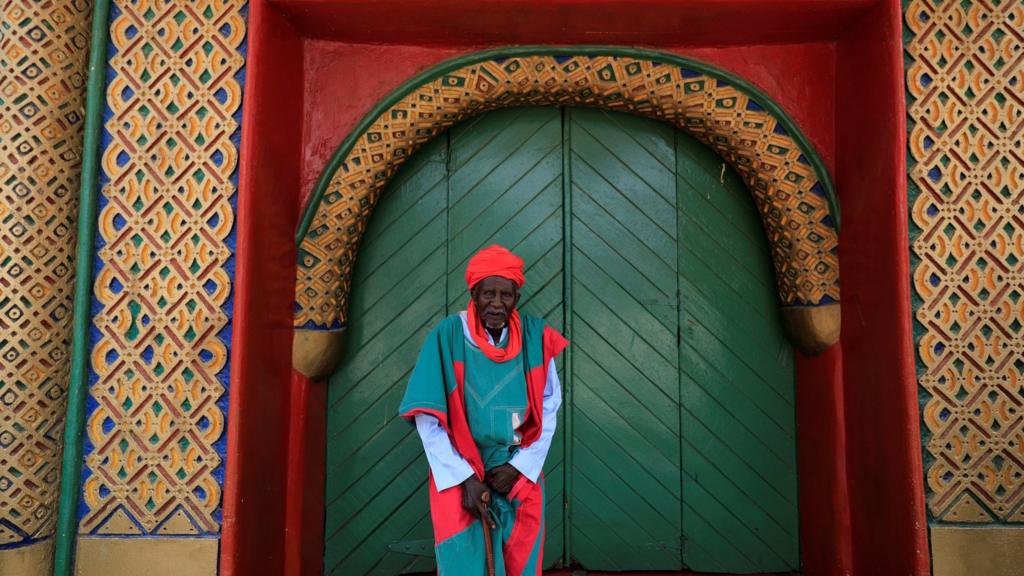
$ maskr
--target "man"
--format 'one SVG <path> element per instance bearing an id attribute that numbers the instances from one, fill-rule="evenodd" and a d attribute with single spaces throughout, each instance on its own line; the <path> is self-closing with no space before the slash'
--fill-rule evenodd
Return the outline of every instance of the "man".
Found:
<path id="1" fill-rule="evenodd" d="M 438 572 L 441 576 L 471 576 L 485 572 L 484 525 L 481 520 L 483 494 L 490 493 L 489 513 L 496 574 L 514 576 L 541 574 L 544 527 L 544 492 L 541 472 L 554 432 L 562 393 L 553 360 L 569 342 L 540 318 L 520 317 L 516 308 L 524 281 L 523 261 L 505 248 L 495 245 L 480 251 L 468 262 L 466 280 L 471 295 L 466 311 L 447 317 L 427 336 L 399 410 L 402 417 L 415 423 L 429 462 L 429 493 Z"/>

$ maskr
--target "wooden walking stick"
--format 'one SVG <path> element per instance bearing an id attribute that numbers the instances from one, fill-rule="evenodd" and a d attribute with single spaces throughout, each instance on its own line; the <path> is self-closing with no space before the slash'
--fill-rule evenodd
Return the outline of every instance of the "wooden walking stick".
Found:
<path id="1" fill-rule="evenodd" d="M 488 510 L 490 499 L 490 493 L 486 491 L 481 495 L 481 518 L 484 540 L 486 559 L 487 576 L 495 576 L 495 570 L 491 530 L 494 526 L 493 520 L 490 518 Z"/>

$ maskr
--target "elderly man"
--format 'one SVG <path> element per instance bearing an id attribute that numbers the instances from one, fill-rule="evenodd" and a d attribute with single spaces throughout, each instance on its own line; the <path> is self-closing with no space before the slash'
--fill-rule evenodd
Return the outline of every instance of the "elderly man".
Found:
<path id="1" fill-rule="evenodd" d="M 512 576 L 541 573 L 544 526 L 544 491 L 541 471 L 554 434 L 561 392 L 553 360 L 569 342 L 540 318 L 520 317 L 516 308 L 524 281 L 523 261 L 504 247 L 492 246 L 477 253 L 467 265 L 466 280 L 471 296 L 466 310 L 443 320 L 426 338 L 399 410 L 402 417 L 415 423 L 429 462 L 429 495 L 439 575 L 469 576 L 485 573 L 485 557 L 482 516 L 484 493 L 490 494 L 491 537 L 497 574 Z"/>

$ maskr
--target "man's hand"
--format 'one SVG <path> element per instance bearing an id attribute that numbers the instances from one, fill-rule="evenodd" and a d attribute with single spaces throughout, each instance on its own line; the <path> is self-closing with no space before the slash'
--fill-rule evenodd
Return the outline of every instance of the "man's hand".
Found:
<path id="1" fill-rule="evenodd" d="M 483 495 L 488 492 L 488 486 L 478 480 L 475 475 L 471 475 L 466 480 L 461 483 L 462 491 L 462 505 L 474 518 L 481 518 L 484 507 L 483 500 Z"/>
<path id="2" fill-rule="evenodd" d="M 487 483 L 492 489 L 501 494 L 506 495 L 510 492 L 520 476 L 520 472 L 515 467 L 510 464 L 504 464 L 488 471 L 485 478 Z"/>

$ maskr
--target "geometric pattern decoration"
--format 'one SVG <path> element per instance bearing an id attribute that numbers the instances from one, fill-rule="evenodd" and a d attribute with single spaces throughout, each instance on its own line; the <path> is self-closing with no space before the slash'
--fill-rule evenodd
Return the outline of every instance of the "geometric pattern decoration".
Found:
<path id="1" fill-rule="evenodd" d="M 913 272 L 919 377 L 928 510 L 935 521 L 963 523 L 1024 522 L 1024 244 L 1024 1 L 913 0 L 905 4 L 904 18 L 910 34 L 905 43 L 909 125 L 909 186 L 911 201 Z"/>
<path id="2" fill-rule="evenodd" d="M 817 173 L 809 157 L 813 155 L 756 94 L 696 63 L 691 67 L 628 55 L 518 55 L 490 58 L 440 73 L 412 89 L 379 115 L 354 141 L 321 194 L 315 195 L 306 209 L 311 221 L 299 244 L 296 286 L 296 327 L 332 329 L 345 324 L 349 284 L 358 244 L 374 205 L 390 178 L 421 145 L 459 121 L 496 108 L 527 105 L 592 106 L 654 118 L 683 129 L 714 150 L 738 171 L 753 195 L 771 245 L 780 301 L 785 305 L 815 305 L 840 301 L 836 225 L 830 213 L 827 175 Z"/>
<path id="3" fill-rule="evenodd" d="M 235 0 L 169 1 L 165 0 L 114 1 L 111 20 L 104 146 L 100 158 L 101 166 L 89 400 L 87 412 L 81 533 L 174 535 L 219 533 L 234 240 L 233 226 L 245 28 L 245 3 Z"/>
<path id="4" fill-rule="evenodd" d="M 61 447 L 69 366 L 75 256 L 74 252 L 82 144 L 86 61 L 89 47 L 90 4 L 85 2 L 9 0 L 0 3 L 0 547 L 25 544 L 54 534 L 59 486 Z"/>

